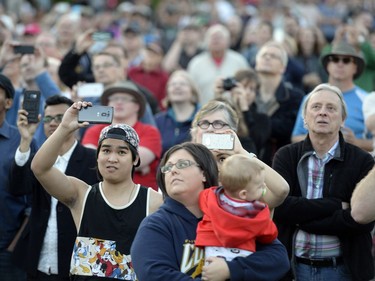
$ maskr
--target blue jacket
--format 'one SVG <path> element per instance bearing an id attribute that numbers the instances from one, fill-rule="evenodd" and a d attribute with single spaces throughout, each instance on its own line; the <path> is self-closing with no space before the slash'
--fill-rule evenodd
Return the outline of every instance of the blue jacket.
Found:
<path id="1" fill-rule="evenodd" d="M 39 111 L 42 116 L 44 111 L 45 101 L 48 97 L 62 93 L 58 87 L 46 71 L 36 77 L 35 81 L 41 93 L 41 97 Z M 23 93 L 24 89 L 21 88 L 16 89 L 12 107 L 7 111 L 6 116 L 6 120 L 12 125 L 17 126 L 17 119 L 18 111 L 21 107 L 23 99 Z M 36 131 L 34 138 L 38 147 L 42 145 L 46 138 L 43 127 L 43 122 L 40 122 Z"/>
<path id="2" fill-rule="evenodd" d="M 201 220 L 197 218 L 180 203 L 167 196 L 164 203 L 157 212 L 145 218 L 141 224 L 132 245 L 131 252 L 133 265 L 139 281 L 183 280 L 201 280 L 201 261 L 204 256 L 204 250 L 194 246 L 197 224 Z M 285 249 L 277 239 L 272 244 L 264 245 L 257 244 L 257 251 L 253 254 L 245 258 L 236 258 L 227 263 L 230 271 L 231 281 L 250 280 L 278 280 L 289 270 L 289 264 Z"/>
<path id="3" fill-rule="evenodd" d="M 27 211 L 30 206 L 30 199 L 26 196 L 14 196 L 9 193 L 9 174 L 12 162 L 17 148 L 18 148 L 20 141 L 20 135 L 17 128 L 10 125 L 5 119 L 3 123 L 0 127 L 0 203 L 0 251 L 6 249 L 9 245 L 22 223 Z M 34 143 L 32 143 L 31 151 L 35 151 Z"/>
<path id="4" fill-rule="evenodd" d="M 199 110 L 199 106 L 197 105 L 191 117 L 187 120 L 183 122 L 178 122 L 175 117 L 175 114 L 172 108 L 168 108 L 166 111 L 160 112 L 155 115 L 155 121 L 158 128 L 161 134 L 162 138 L 162 155 L 171 147 L 176 144 L 183 143 L 181 142 L 189 141 L 191 137 L 190 132 L 191 124 L 197 111 Z"/>
<path id="5" fill-rule="evenodd" d="M 342 246 L 344 263 L 349 269 L 354 280 L 368 280 L 373 277 L 374 269 L 371 252 L 372 245 L 371 234 L 374 223 L 362 225 L 355 222 L 351 216 L 350 209 L 342 209 L 342 202 L 350 202 L 352 193 L 356 185 L 373 167 L 374 161 L 370 154 L 353 145 L 346 143 L 340 132 L 339 145 L 339 151 L 325 166 L 324 175 L 323 198 L 315 199 L 306 199 L 302 194 L 306 194 L 307 182 L 307 161 L 313 150 L 309 136 L 303 141 L 285 146 L 278 151 L 275 155 L 273 167 L 288 183 L 290 187 L 289 194 L 283 203 L 275 209 L 274 219 L 279 231 L 279 239 L 287 248 L 290 258 L 294 258 L 293 245 L 294 233 L 299 229 L 312 233 L 338 236 Z"/>

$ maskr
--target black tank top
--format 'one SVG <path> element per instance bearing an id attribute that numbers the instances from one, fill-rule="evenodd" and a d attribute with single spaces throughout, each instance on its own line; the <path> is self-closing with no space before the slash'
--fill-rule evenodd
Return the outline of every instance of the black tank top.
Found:
<path id="1" fill-rule="evenodd" d="M 101 190 L 101 182 L 92 186 L 87 196 L 83 209 L 83 213 L 77 238 L 75 244 L 71 262 L 71 268 L 72 280 L 95 280 L 95 276 L 99 277 L 115 278 L 125 280 L 137 280 L 131 264 L 130 248 L 141 221 L 145 218 L 147 213 L 148 189 L 145 187 L 137 185 L 136 190 L 136 195 L 132 201 L 122 207 L 113 206 L 105 199 Z M 99 278 L 98 280 L 103 280 L 103 278 Z"/>

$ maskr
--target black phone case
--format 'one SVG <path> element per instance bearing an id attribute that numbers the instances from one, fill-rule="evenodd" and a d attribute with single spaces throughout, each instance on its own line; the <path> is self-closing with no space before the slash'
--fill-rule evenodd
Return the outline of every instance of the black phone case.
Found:
<path id="1" fill-rule="evenodd" d="M 14 53 L 23 54 L 33 54 L 35 50 L 34 46 L 30 45 L 17 45 L 19 46 L 14 46 L 13 49 L 14 49 Z"/>
<path id="2" fill-rule="evenodd" d="M 41 93 L 38 91 L 31 91 L 25 90 L 23 96 L 24 96 L 23 105 L 23 109 L 24 109 L 28 112 L 27 119 L 28 119 L 28 123 L 37 123 L 39 122 L 38 118 L 39 112 Z"/>
<path id="3" fill-rule="evenodd" d="M 94 107 L 90 107 L 82 108 L 78 113 L 78 122 L 82 123 L 83 122 L 88 122 L 92 124 L 110 124 L 112 123 L 113 115 L 113 107 L 109 106 L 92 106 Z"/>

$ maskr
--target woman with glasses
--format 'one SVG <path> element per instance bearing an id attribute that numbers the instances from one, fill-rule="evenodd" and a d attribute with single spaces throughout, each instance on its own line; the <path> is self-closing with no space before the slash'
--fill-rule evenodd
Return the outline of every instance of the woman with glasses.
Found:
<path id="1" fill-rule="evenodd" d="M 268 245 L 257 244 L 257 252 L 250 256 L 238 258 L 232 261 L 228 262 L 220 258 L 210 258 L 210 264 L 204 265 L 204 249 L 195 246 L 196 228 L 203 214 L 199 207 L 199 195 L 202 190 L 218 184 L 218 169 L 216 161 L 212 154 L 204 145 L 186 142 L 174 146 L 167 151 L 161 161 L 157 176 L 158 184 L 165 197 L 165 201 L 158 211 L 145 219 L 141 224 L 132 245 L 131 254 L 134 268 L 139 281 L 180 280 L 178 281 L 189 280 L 279 280 L 289 268 L 285 247 L 278 240 Z M 214 120 L 208 126 L 222 127 L 228 126 Z"/>
<path id="2" fill-rule="evenodd" d="M 234 154 L 241 154 L 250 157 L 256 156 L 244 149 L 237 135 L 238 118 L 236 113 L 229 104 L 221 101 L 212 100 L 200 109 L 193 120 L 191 132 L 193 142 L 202 143 L 203 134 L 208 133 L 228 133 L 234 135 L 234 148 L 231 150 L 211 150 L 220 168 L 221 164 L 225 159 Z M 255 159 L 265 166 L 266 181 L 265 181 L 269 195 L 266 202 L 271 210 L 272 210 L 283 202 L 289 191 L 289 187 L 285 180 L 276 172 L 270 167 L 258 159 Z"/>

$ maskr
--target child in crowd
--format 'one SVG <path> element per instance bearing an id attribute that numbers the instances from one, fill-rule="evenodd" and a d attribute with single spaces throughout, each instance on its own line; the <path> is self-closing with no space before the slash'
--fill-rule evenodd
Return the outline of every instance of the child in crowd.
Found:
<path id="1" fill-rule="evenodd" d="M 256 241 L 263 243 L 270 243 L 277 238 L 277 229 L 270 217 L 270 211 L 267 205 L 259 200 L 265 195 L 266 191 L 264 166 L 250 158 L 243 155 L 232 155 L 223 162 L 219 177 L 220 182 L 222 186 L 206 189 L 201 192 L 199 200 L 200 207 L 204 214 L 202 221 L 198 225 L 195 245 L 205 247 L 205 258 L 212 256 L 222 257 L 229 261 L 238 256 L 247 256 L 256 251 Z"/>

